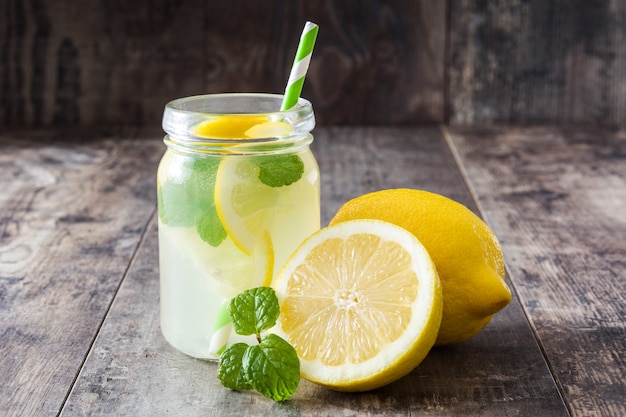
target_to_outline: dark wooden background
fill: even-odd
[[[164,104],[175,97],[212,92],[259,91],[281,93],[288,76],[299,35],[306,20],[316,21],[321,28],[303,94],[313,102],[319,125],[412,125],[432,123],[471,125],[490,123],[568,123],[618,125],[626,123],[626,2],[619,0],[344,0],[249,0],[0,0],[0,128],[83,126],[159,126]]]

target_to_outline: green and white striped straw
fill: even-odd
[[[213,356],[219,357],[224,350],[226,349],[228,340],[232,330],[232,324],[228,309],[229,299],[220,306],[214,326],[214,332],[210,341],[209,354]]]
[[[301,93],[319,28],[317,24],[307,21],[304,27],[286,88],[281,107],[282,111],[292,108],[297,102]],[[225,301],[219,309],[214,328],[214,333],[210,342],[209,353],[214,356],[220,356],[222,352],[226,349],[228,340],[232,330],[232,324],[228,310],[229,301]]]
[[[317,24],[307,21],[304,27],[286,88],[281,108],[281,111],[288,110],[296,104],[300,96],[311,58],[313,49],[319,28]]]

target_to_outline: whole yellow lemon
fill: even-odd
[[[511,301],[511,292],[505,282],[505,269],[501,247],[492,230],[477,216],[465,206],[444,196],[422,190],[406,189],[389,189],[366,194],[351,200],[344,204],[331,221],[330,225],[354,219],[376,219],[390,222],[413,233],[424,246],[433,260],[441,281],[443,297],[443,315],[436,346],[461,342],[474,336],[488,324],[494,315]]]

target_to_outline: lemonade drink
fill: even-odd
[[[268,286],[289,256],[304,239],[320,227],[319,191],[319,169],[309,146],[313,139],[310,132],[315,124],[311,104],[302,98],[293,109],[278,112],[282,96],[259,94],[225,94],[192,97],[173,101],[166,106],[163,122],[168,148],[160,163],[157,178],[162,333],[171,345],[190,356],[207,359],[216,359],[225,344],[235,342],[234,332],[229,332],[224,307],[229,300],[243,290],[263,285]]]

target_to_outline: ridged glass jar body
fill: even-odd
[[[225,344],[241,340],[230,329],[225,307],[230,299],[245,289],[271,284],[273,278],[296,247],[320,226],[319,169],[309,146],[313,139],[314,115],[310,103],[302,98],[292,110],[278,111],[283,96],[263,94],[222,94],[190,97],[169,102],[164,112],[163,125],[167,149],[160,163],[157,177],[158,191],[161,329],[167,341],[178,350],[196,358],[217,359]],[[245,135],[238,133],[243,127],[250,126]]]

